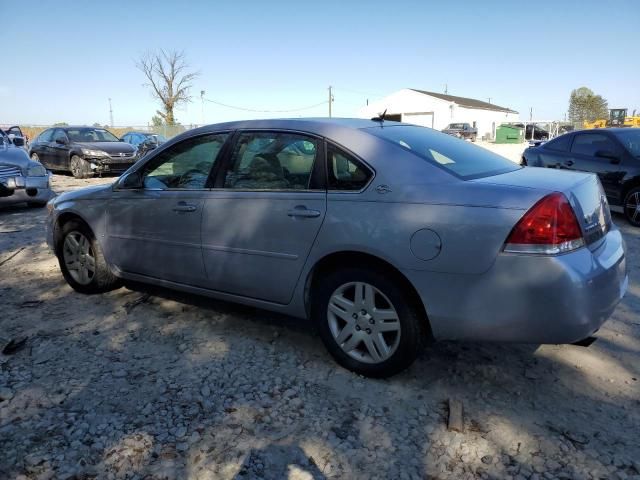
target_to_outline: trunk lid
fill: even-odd
[[[598,248],[600,240],[604,237],[611,227],[611,216],[607,200],[598,178],[595,174],[583,172],[572,172],[545,168],[528,167],[498,175],[472,180],[475,183],[512,186],[535,189],[546,193],[561,192],[567,197],[574,211],[583,232],[585,243],[592,249]]]

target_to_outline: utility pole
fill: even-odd
[[[202,125],[206,124],[205,123],[204,114],[204,99],[205,91],[203,90],[202,89],[200,93],[201,99],[202,119]]]
[[[492,97],[488,97],[488,103],[491,104]]]
[[[532,122],[532,107],[530,107],[530,122]]]
[[[113,117],[113,113],[111,100],[113,99],[109,98],[108,97],[109,105],[110,121],[110,125],[112,129],[114,125]]]
[[[329,107],[329,118],[333,117],[332,116],[332,104],[334,100],[334,98],[332,92],[332,86],[329,86],[328,90],[329,92],[329,99],[328,103]]]
[[[444,88],[445,86],[444,90],[444,94],[448,94],[448,84],[445,83]]]

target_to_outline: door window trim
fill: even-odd
[[[236,130],[230,140],[226,155],[224,162],[220,162],[219,170],[213,188],[217,191],[244,193],[286,193],[290,194],[323,193],[327,192],[326,171],[323,163],[326,164],[326,158],[325,139],[320,135],[314,133],[292,129],[268,128],[242,128]],[[242,135],[253,133],[295,134],[312,138],[317,141],[317,150],[309,181],[310,186],[315,183],[319,188],[295,189],[241,189],[224,187],[224,181],[226,176],[227,168],[232,167],[233,154],[239,138]],[[325,162],[321,162],[324,157]]]

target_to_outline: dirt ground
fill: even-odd
[[[428,347],[409,370],[388,380],[367,380],[337,366],[305,322],[217,301],[136,286],[93,297],[75,293],[63,280],[56,261],[44,242],[46,210],[14,206],[0,211],[0,347],[12,339],[28,338],[23,348],[0,358],[0,479],[130,478],[134,479],[323,478],[509,478],[640,479],[640,282],[640,231],[614,216],[627,241],[631,283],[627,294],[592,346],[479,344],[444,342]],[[447,400],[460,400],[464,406],[464,433],[446,430]],[[55,175],[53,183],[57,193],[112,179],[77,180]]]

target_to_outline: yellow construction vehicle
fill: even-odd
[[[591,129],[611,127],[631,127],[640,128],[640,115],[636,115],[635,109],[632,116],[627,116],[628,109],[624,108],[622,109],[609,109],[610,116],[609,119],[597,119],[591,122],[585,120],[583,123],[583,129]]]

